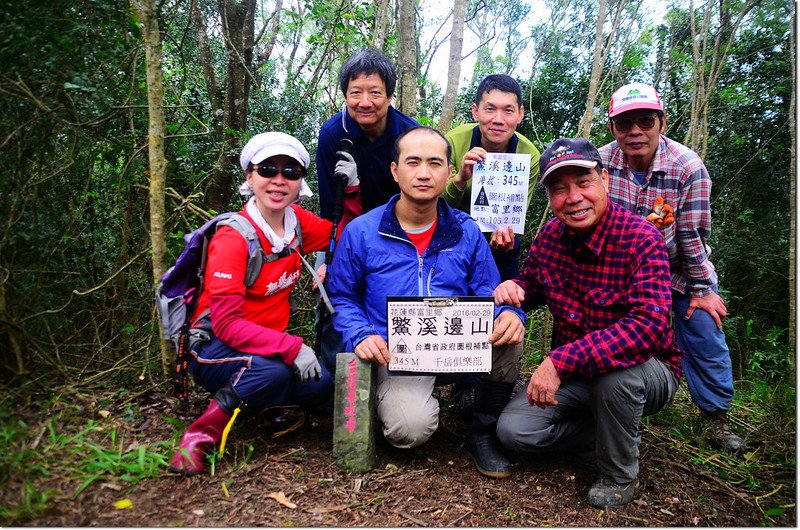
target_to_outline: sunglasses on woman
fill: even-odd
[[[626,118],[613,118],[613,124],[617,130],[622,133],[627,133],[633,128],[634,123],[643,131],[652,129],[655,125],[657,116],[653,114],[645,115],[632,118],[624,117]]]
[[[273,164],[266,164],[262,165],[254,165],[253,168],[261,177],[271,178],[277,176],[280,172],[286,179],[294,181],[304,177],[304,170],[298,167],[288,166],[280,168]]]

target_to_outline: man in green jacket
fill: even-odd
[[[529,208],[538,176],[540,152],[526,137],[515,130],[524,117],[520,84],[513,78],[503,74],[492,74],[483,79],[478,87],[472,109],[472,116],[476,123],[461,125],[449,131],[446,136],[453,149],[452,160],[454,170],[442,195],[451,206],[470,213],[471,181],[474,167],[477,162],[484,159],[487,153],[522,153],[531,155],[529,185],[527,203]],[[519,270],[519,238],[514,234],[512,226],[494,230],[489,241],[502,281],[517,277]]]

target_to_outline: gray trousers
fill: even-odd
[[[439,419],[439,404],[437,399],[433,397],[433,390],[438,376],[425,374],[415,375],[393,375],[384,367],[379,367],[377,374],[376,403],[377,414],[385,438],[392,445],[399,448],[410,448],[419,446],[426,442],[437,428]],[[518,376],[523,348],[521,344],[492,348],[492,373],[480,376],[487,381],[513,384]],[[452,381],[452,376],[448,374],[447,379]]]
[[[642,417],[656,413],[672,400],[679,381],[664,363],[654,357],[643,364],[602,374],[589,382],[578,380],[569,380],[562,383],[556,394],[557,406],[543,409],[528,404],[526,386],[516,393],[503,412],[497,424],[497,435],[502,445],[510,450],[538,455],[565,453],[576,455],[594,452],[600,474],[611,478],[618,483],[628,483],[638,476],[639,468],[640,421]]]

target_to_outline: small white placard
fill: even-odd
[[[474,165],[471,189],[470,214],[478,223],[483,233],[512,226],[515,234],[524,233],[530,175],[531,154],[501,153],[487,153],[486,157]]]
[[[413,297],[387,297],[388,346],[392,357],[388,366],[389,370],[438,373],[487,373],[491,371],[492,359],[492,345],[487,341],[493,330],[494,304],[492,297],[451,297],[435,298]]]

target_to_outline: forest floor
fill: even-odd
[[[565,457],[545,459],[525,458],[516,463],[511,479],[490,479],[480,475],[461,449],[467,427],[443,399],[441,426],[425,446],[417,450],[392,449],[378,434],[376,467],[369,473],[352,473],[341,470],[332,462],[332,416],[314,414],[300,429],[273,440],[264,428],[242,421],[233,428],[225,455],[204,475],[187,478],[167,472],[166,466],[181,429],[197,417],[197,411],[179,413],[174,399],[153,389],[122,399],[91,393],[62,394],[45,411],[26,406],[14,413],[31,434],[25,447],[43,452],[53,466],[31,483],[22,474],[6,468],[7,483],[0,493],[0,507],[19,506],[27,488],[47,493],[46,507],[21,518],[6,518],[4,525],[107,527],[193,526],[210,527],[272,527],[353,526],[388,527],[429,526],[452,527],[737,526],[796,526],[796,473],[794,457],[773,464],[765,456],[774,432],[758,432],[738,427],[747,437],[749,451],[742,455],[727,455],[705,445],[699,430],[676,434],[670,418],[695,413],[683,387],[671,406],[644,425],[641,449],[640,488],[636,500],[623,509],[597,510],[584,502],[596,472]],[[138,454],[141,464],[151,450],[163,456],[155,472],[137,481],[123,474],[97,472],[90,481],[63,460],[74,459],[75,466],[93,457],[91,451],[68,451],[67,434],[73,441],[78,436],[113,437],[109,445],[119,447],[119,454]],[[794,452],[796,428],[783,425],[785,444]],[[67,410],[78,411],[76,425],[69,422]]]

